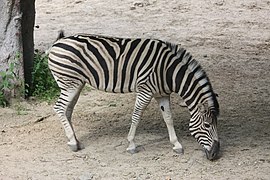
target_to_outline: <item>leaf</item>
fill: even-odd
[[[0,71],[0,76],[3,77],[6,75],[6,72]]]

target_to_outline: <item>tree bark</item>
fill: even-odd
[[[1,66],[0,67],[0,71],[4,71],[4,72],[8,71],[10,64],[13,63],[15,64],[15,68],[13,71],[14,76],[17,81],[23,80],[23,66],[22,50],[21,25],[21,21],[22,15],[20,9],[20,0],[6,0],[0,2],[0,12],[1,16],[0,23],[0,62]],[[14,89],[10,91],[6,90],[4,92],[8,99],[12,96],[16,95],[16,92],[13,91]],[[15,87],[18,87],[15,85],[20,83],[14,81]]]
[[[22,36],[23,48],[24,76],[25,84],[28,86],[24,87],[27,89],[26,94],[27,97],[32,94],[31,90],[33,89],[32,86],[32,73],[33,69],[34,53],[34,42],[33,35],[35,19],[35,0],[21,0],[22,23]]]
[[[7,71],[11,63],[15,63],[15,68],[12,73],[15,75],[14,86],[15,87],[7,96],[11,96],[22,95],[21,93],[24,88],[24,82],[29,85],[25,87],[31,86],[32,78],[31,72],[32,73],[34,54],[33,31],[35,16],[35,0],[1,0],[0,5],[0,71]],[[0,84],[1,82],[1,76],[0,78]]]

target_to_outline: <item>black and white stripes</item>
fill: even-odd
[[[170,116],[169,97],[172,92],[179,94],[183,98],[191,113],[191,120],[190,127],[197,140],[208,152],[212,151],[213,144],[218,141],[216,127],[216,117],[219,112],[219,108],[216,98],[209,80],[202,68],[185,49],[177,45],[153,39],[141,39],[119,38],[82,34],[62,38],[55,42],[50,51],[49,58],[49,66],[61,90],[61,94],[55,106],[56,111],[63,123],[71,148],[76,151],[80,148],[79,143],[75,136],[71,123],[71,117],[73,109],[77,101],[80,91],[86,82],[93,87],[99,90],[116,93],[120,93],[137,92],[137,97],[132,118],[132,123],[128,138],[130,144],[127,151],[135,152],[135,146],[134,139],[137,125],[145,108],[153,97],[161,104],[164,104],[169,107],[163,107],[162,113],[168,128],[171,142],[174,144],[174,150],[178,152],[182,152],[182,147],[178,141],[172,126],[167,124],[173,124]],[[210,117],[212,123],[209,123],[212,128],[201,128]],[[208,116],[201,112],[202,104],[207,112]],[[200,135],[204,136],[203,141]],[[206,138],[208,143],[204,139]]]

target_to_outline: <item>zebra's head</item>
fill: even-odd
[[[209,103],[201,103],[203,104],[199,104],[197,108],[195,113],[192,115],[189,126],[189,129],[191,133],[196,139],[201,146],[202,146],[205,151],[207,159],[212,160],[216,159],[220,149],[220,145],[217,132],[217,117],[219,113],[218,107],[209,107]]]

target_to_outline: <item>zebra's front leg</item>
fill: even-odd
[[[136,131],[139,121],[138,121],[134,123],[133,124],[133,119],[132,122],[129,133],[127,138],[129,142],[129,147],[128,145],[127,152],[128,152],[132,154],[136,153],[137,152],[136,150],[136,146],[134,140]]]
[[[157,97],[155,98],[157,101],[159,105],[159,107],[161,111],[168,130],[170,142],[174,145],[173,149],[176,153],[181,154],[183,154],[183,148],[181,144],[180,144],[176,135],[173,123],[173,121],[170,106],[170,96],[166,96],[168,97]]]
[[[134,140],[136,132],[136,130],[140,120],[143,113],[143,112],[151,100],[152,99],[152,95],[144,92],[141,92],[137,94],[134,110],[132,117],[132,121],[129,133],[127,138],[129,142],[129,147],[128,145],[127,152],[128,152],[132,154],[136,153],[136,146]]]

